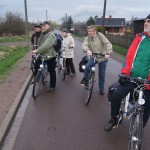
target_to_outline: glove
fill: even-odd
[[[121,77],[119,79],[119,83],[123,86],[127,85],[127,83],[125,79]]]

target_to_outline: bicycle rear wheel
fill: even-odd
[[[66,60],[67,59],[63,58],[63,67],[61,68],[62,70],[62,80],[65,80],[66,72]]]
[[[43,79],[42,74],[42,73],[43,72],[39,71],[36,76],[35,79],[35,81],[33,87],[32,95],[35,100],[38,96],[40,88],[42,83],[42,77]]]
[[[85,86],[84,100],[86,105],[88,105],[90,101],[92,95],[93,87],[94,84],[95,72],[92,72],[89,79],[86,87]]]
[[[138,111],[137,113],[133,114],[133,116],[132,116],[130,125],[129,130],[128,146],[128,150],[141,150],[141,145],[143,133],[143,115],[142,111]]]

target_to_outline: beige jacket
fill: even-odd
[[[68,58],[74,58],[74,49],[75,43],[74,39],[70,33],[68,33],[67,37],[63,37],[62,45],[62,49],[65,49],[65,52],[62,53],[65,53],[67,59]],[[74,48],[69,48],[69,47],[73,47]]]
[[[91,50],[92,52],[106,54],[111,54],[112,52],[112,45],[106,37],[102,34],[98,32],[93,38],[85,37],[85,39],[82,45],[82,49],[86,54],[87,50]],[[98,56],[96,60],[99,62],[107,60],[104,58],[100,58]]]

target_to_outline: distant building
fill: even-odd
[[[105,18],[104,25],[104,26],[106,33],[111,34],[120,34],[124,35],[125,33],[125,18],[112,18],[112,16],[109,16],[109,18]],[[103,18],[95,18],[95,25],[101,27],[102,27],[103,23]]]
[[[145,18],[137,19],[135,18],[133,22],[133,31],[134,35],[138,33],[140,33],[144,31],[144,22]]]

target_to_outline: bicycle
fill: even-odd
[[[95,65],[97,64],[96,59],[97,56],[99,56],[99,58],[105,57],[104,56],[104,54],[98,53],[92,53],[92,56],[90,57],[94,58],[94,63],[93,68],[92,66],[89,72],[88,77],[86,81],[85,89],[84,94],[84,99],[85,105],[88,105],[90,101],[92,94],[94,84],[95,78],[95,69],[96,71]],[[85,69],[85,66],[83,66],[83,69]]]
[[[141,106],[145,104],[145,99],[143,91],[145,90],[147,85],[149,85],[149,83],[147,81],[140,78],[135,78],[123,75],[119,75],[120,79],[121,77],[124,82],[130,82],[136,84],[137,86],[134,90],[127,95],[124,101],[124,103],[122,103],[122,107],[120,109],[117,126],[118,127],[120,123],[121,123],[123,119],[130,119],[131,117],[131,120],[129,128],[128,147],[128,150],[140,150],[141,148],[142,139],[143,133],[143,106]]]
[[[40,68],[39,68],[34,80],[34,83],[32,93],[33,98],[36,99],[37,98],[39,94],[39,90],[40,90],[42,83],[44,86],[47,80],[48,71],[46,61],[45,63],[45,58],[47,57],[42,56],[39,54],[38,54],[41,59],[42,63],[40,64]]]
[[[67,73],[66,62],[66,53],[65,49],[68,48],[68,47],[62,47],[64,48],[60,51],[61,53],[62,54],[58,54],[58,72],[61,73],[62,80],[64,81]],[[68,49],[72,48],[74,47],[69,47],[70,48]]]

